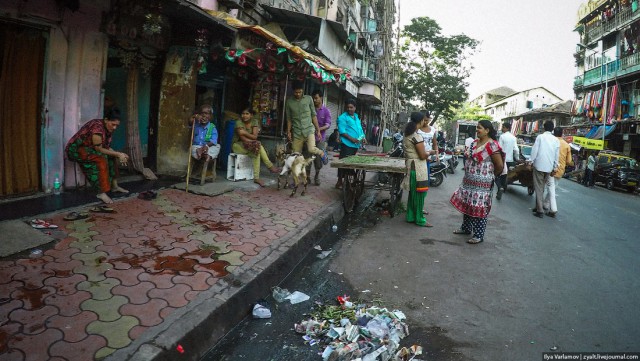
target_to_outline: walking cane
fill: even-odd
[[[192,159],[191,152],[193,139],[195,127],[195,123],[197,119],[197,116],[193,115],[195,116],[192,116],[193,120],[193,122],[191,126],[192,127],[191,134],[189,142],[190,142],[188,149],[188,164],[186,181],[185,192],[188,192],[188,188],[190,180],[191,166],[191,157]]]

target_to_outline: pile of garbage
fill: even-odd
[[[416,345],[409,347],[400,347],[400,341],[410,333],[405,322],[406,317],[402,311],[361,304],[355,304],[350,301],[348,296],[338,296],[338,305],[318,305],[308,318],[295,325],[295,331],[300,334],[308,345],[316,345],[325,346],[322,355],[323,361],[346,361],[350,360],[373,361],[419,361],[415,357],[422,354],[422,348]]]

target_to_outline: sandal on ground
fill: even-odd
[[[465,231],[462,229],[457,229],[453,231],[453,234],[463,235],[467,235],[471,234],[471,232]]]
[[[423,225],[421,226],[423,227],[425,227],[430,228],[434,226],[430,223],[428,222],[427,222]]]
[[[72,221],[84,219],[89,218],[89,214],[86,213],[70,212],[63,218],[66,221]]]
[[[97,206],[90,209],[91,212],[100,213],[113,213],[116,211],[112,208],[107,206]]]
[[[33,228],[38,229],[57,229],[58,227],[57,225],[49,223],[41,219],[31,219],[29,223]]]
[[[474,238],[469,239],[467,242],[467,243],[472,244],[477,244],[483,242],[483,239],[479,239],[474,237]]]
[[[429,212],[425,210],[423,210],[422,213],[424,215],[429,215]]]
[[[149,191],[141,192],[138,196],[139,199],[147,200],[151,200],[156,198],[157,197],[157,193],[155,191],[151,190]]]

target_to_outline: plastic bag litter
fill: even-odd
[[[298,291],[295,291],[285,298],[289,300],[291,304],[296,304],[310,299],[310,296]]]
[[[318,254],[317,253],[317,258],[322,259],[326,258],[332,251],[333,250],[325,250],[327,251],[323,251]]]
[[[262,300],[257,303],[256,303],[253,308],[252,314],[253,318],[260,319],[267,319],[272,317],[271,312],[266,301]]]
[[[367,323],[366,327],[370,332],[372,336],[378,338],[383,339],[388,335],[390,331],[388,326],[386,322],[380,317],[376,316]]]
[[[273,290],[272,295],[275,301],[280,303],[281,302],[288,298],[291,294],[287,289],[282,289],[279,287],[274,287]]]

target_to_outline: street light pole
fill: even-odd
[[[608,108],[610,107],[609,103],[608,84],[608,65],[606,62],[605,53],[603,49],[602,51],[602,61],[605,68],[605,94],[606,106],[604,110],[603,111],[603,132],[602,137],[603,145],[603,151],[605,148],[605,140],[606,126],[606,122],[608,114]]]

